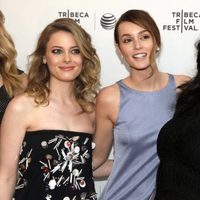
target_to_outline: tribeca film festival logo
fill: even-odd
[[[109,30],[114,28],[116,23],[116,18],[113,14],[109,13],[106,13],[101,17],[100,22],[101,25],[104,29]]]
[[[58,16],[61,18],[71,18],[75,20],[78,24],[81,24],[81,20],[83,19],[87,19],[86,20],[90,18],[90,16],[88,12],[86,12],[70,11],[69,9],[65,11],[60,11],[58,12]],[[110,30],[114,28],[116,23],[116,17],[111,13],[104,13],[100,19],[100,21],[98,20],[100,23],[102,28],[107,29],[105,30]],[[95,28],[97,19],[95,13],[94,14],[94,20],[93,18],[94,24],[94,30]]]
[[[173,24],[167,25],[163,25],[163,30],[166,31],[180,31],[182,34],[185,31],[198,31],[198,28],[196,26],[196,21],[200,19],[200,13],[196,12],[186,12],[182,10],[179,12],[172,12],[172,16],[174,20],[175,23]]]
[[[62,18],[70,18],[74,19],[78,24],[82,23],[79,21],[84,18],[89,18],[89,16],[88,12],[84,12],[70,11],[69,9],[63,12],[58,12],[59,17]]]

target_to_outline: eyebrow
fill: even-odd
[[[134,34],[135,35],[139,35],[145,32],[148,32],[149,34],[149,31],[145,29],[146,30],[143,30],[138,33]],[[122,37],[127,36],[131,36],[133,34],[130,34],[126,33],[122,35]]]
[[[52,48],[62,48],[62,46],[60,46],[55,45],[55,46],[50,47]]]
[[[65,47],[54,45],[56,46],[52,46],[51,48],[63,48]],[[77,44],[76,46],[69,47],[71,48],[69,49],[78,48],[79,48]]]

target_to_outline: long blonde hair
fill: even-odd
[[[9,96],[12,97],[14,94],[15,90],[22,89],[21,76],[18,75],[18,72],[16,64],[16,59],[17,53],[15,48],[14,43],[10,35],[6,30],[4,26],[4,21],[5,19],[3,14],[0,10],[0,75],[2,76],[3,84]]]
[[[95,105],[95,101],[99,86],[100,63],[99,58],[96,52],[91,43],[91,38],[89,34],[79,25],[73,20],[68,18],[61,18],[54,21],[48,25],[41,33],[37,44],[36,49],[30,56],[31,59],[29,72],[28,75],[28,85],[26,91],[29,95],[33,97],[37,105],[48,104],[49,100],[48,99],[50,92],[49,85],[50,75],[47,64],[43,64],[43,57],[45,54],[47,44],[52,34],[62,30],[68,32],[72,33],[76,41],[81,53],[83,57],[83,69],[78,77],[74,81],[74,94],[77,101],[81,107],[84,112],[93,112]]]

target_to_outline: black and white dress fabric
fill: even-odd
[[[26,133],[21,150],[18,173],[18,177],[14,199],[17,200],[97,200],[92,173],[92,134],[87,133],[59,130],[39,130],[37,131],[30,131]]]

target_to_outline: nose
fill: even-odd
[[[69,63],[71,61],[71,57],[70,57],[69,53],[65,53],[64,57],[64,61],[67,63]]]
[[[140,40],[138,39],[140,38],[136,38],[134,41],[134,49],[136,49],[137,50],[142,48],[142,44]]]

